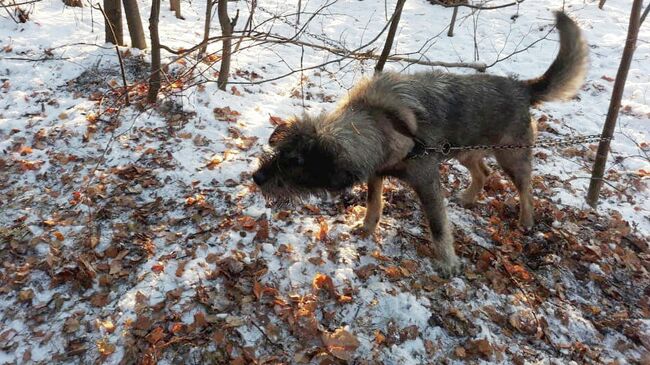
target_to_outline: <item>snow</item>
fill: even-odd
[[[647,264],[648,253],[620,241],[635,236],[647,243],[650,235],[650,195],[647,158],[650,129],[650,26],[643,26],[627,82],[608,167],[616,172],[597,211],[600,220],[585,228],[585,222],[553,217],[549,227],[526,238],[524,252],[514,257],[491,234],[490,207],[515,194],[486,192],[477,211],[462,209],[449,196],[448,213],[457,233],[457,251],[463,244],[465,273],[448,281],[439,278],[429,261],[416,252],[417,238],[426,236],[420,213],[405,188],[391,181],[386,184],[387,207],[376,238],[361,238],[351,235],[351,227],[362,220],[363,188],[354,188],[347,196],[308,200],[318,211],[296,206],[285,220],[267,206],[248,178],[273,127],[268,118],[325,112],[363,77],[373,75],[374,60],[343,60],[267,82],[288,72],[338,58],[326,51],[287,45],[262,44],[236,53],[231,69],[258,73],[264,83],[249,85],[244,77],[232,74],[231,81],[239,93],[219,91],[214,82],[160,97],[160,103],[181,104],[171,112],[124,108],[116,130],[103,120],[86,143],[89,114],[98,112],[98,102],[89,100],[93,70],[103,91],[121,85],[114,46],[103,44],[103,22],[97,9],[65,7],[60,1],[46,0],[27,6],[33,10],[27,23],[18,24],[0,15],[0,154],[2,161],[44,161],[37,170],[4,170],[0,179],[2,234],[2,266],[0,273],[0,363],[119,363],[127,360],[135,340],[149,343],[134,331],[132,322],[139,318],[138,293],[145,296],[146,315],[163,314],[153,325],[164,327],[168,342],[171,321],[193,325],[196,313],[211,314],[199,297],[200,287],[212,292],[207,300],[221,311],[207,321],[216,328],[233,315],[246,320],[231,332],[236,357],[248,346],[261,358],[278,350],[250,320],[260,325],[275,324],[290,363],[295,353],[318,345],[318,338],[304,342],[270,304],[250,293],[254,281],[277,290],[282,298],[310,295],[316,274],[329,275],[340,295],[348,287],[353,301],[344,305],[319,293],[319,332],[344,328],[360,340],[353,359],[379,363],[417,364],[445,360],[461,364],[453,350],[471,340],[485,339],[505,350],[502,363],[512,363],[515,356],[530,356],[526,361],[568,363],[578,342],[600,350],[598,361],[634,362],[650,349],[629,341],[628,333],[610,326],[586,307],[625,310],[644,336],[650,336],[650,322],[642,316],[642,281],[647,278],[647,265],[622,275],[616,263],[632,254]],[[600,133],[626,35],[629,1],[609,0],[602,11],[595,0],[527,1],[519,6],[473,14],[461,8],[454,37],[445,36],[451,11],[422,0],[407,1],[392,53],[431,60],[472,62],[475,53],[488,65],[535,41],[551,31],[552,11],[564,7],[583,29],[591,48],[589,76],[577,99],[562,103],[548,103],[532,111],[536,119],[547,115],[549,128],[564,136]],[[554,149],[538,149],[548,157],[535,161],[536,198],[563,211],[594,213],[584,202],[594,153],[588,146],[578,146],[577,156]],[[373,39],[381,30],[396,4],[370,1],[338,0],[314,18],[301,39],[311,43],[327,42],[353,49]],[[532,241],[546,241],[549,232],[561,232],[569,243],[555,244],[562,252],[545,252],[539,268],[534,268],[536,282],[518,286],[507,276],[485,279],[498,270],[493,262],[486,272],[477,272],[479,256],[488,251],[525,265],[534,260],[526,255]],[[188,48],[200,42],[205,0],[182,3],[185,20],[176,19],[163,5],[161,13],[161,41],[170,48]],[[558,50],[556,31],[547,39],[488,68],[488,73],[529,78],[543,74]],[[531,311],[531,304],[520,298],[543,286],[547,294],[539,295],[533,311],[547,322],[546,340],[498,325],[484,309],[491,306],[507,317],[518,311]],[[389,345],[377,344],[375,331],[386,333],[390,321],[400,330],[416,324],[419,336]],[[249,216],[257,220],[267,215],[271,238],[258,243],[254,232],[238,228],[237,217]],[[54,284],[62,269],[81,268],[85,259],[96,273],[87,288],[71,279]],[[139,176],[132,181],[115,177],[115,170],[132,164],[149,169],[159,184],[145,187]],[[256,10],[255,25],[275,14],[292,14],[297,4],[270,0]],[[580,242],[580,253],[602,251],[601,263],[586,258],[581,267],[567,266],[581,232],[591,232],[593,242]],[[289,36],[296,32],[294,15],[263,24],[259,30]],[[208,330],[184,334],[198,353],[216,351]],[[455,320],[463,333],[453,333],[449,324],[430,324],[433,314],[450,318],[450,310],[458,310],[468,321]],[[415,272],[394,279],[386,276],[386,266],[404,267],[407,260],[417,261]],[[74,193],[100,187],[92,205],[71,205]],[[445,183],[450,191],[455,181],[467,184],[467,173],[452,162]],[[603,224],[617,217],[630,226],[630,234],[602,238],[598,235],[621,227]],[[242,136],[259,138],[249,150],[238,149],[229,128],[235,128]],[[385,68],[408,73],[429,70],[428,66],[391,62]],[[240,11],[238,30],[248,16],[249,2],[229,2],[229,13]],[[239,111],[236,123],[214,120],[216,107]],[[186,198],[200,193],[212,208],[205,212],[186,205]],[[245,267],[243,279],[234,277],[222,260],[233,257]],[[108,287],[98,281],[115,259],[121,266]],[[82,338],[88,349],[78,356],[67,356],[69,343]],[[32,146],[40,129],[45,136],[43,145],[22,156],[15,146]],[[27,232],[17,248],[9,243],[9,232],[22,225]],[[160,354],[160,363],[178,363],[181,347]],[[101,357],[96,343],[103,338],[116,347],[113,353]],[[82,328],[67,333],[64,320],[77,314]],[[150,60],[149,51],[131,50],[127,60]],[[107,305],[93,306],[90,300],[97,293],[109,293]],[[91,249],[84,242],[95,226],[100,237]],[[378,267],[364,280],[357,270],[368,263]],[[115,331],[98,328],[97,321],[112,318]],[[325,2],[304,2],[304,11],[315,12]],[[321,219],[328,224],[327,240],[318,240]],[[140,1],[140,11],[145,25],[151,4]],[[247,274],[261,260],[267,271],[260,275]],[[18,292],[32,288],[34,298],[22,301]],[[148,204],[155,206],[139,219],[135,213]],[[169,115],[195,113],[180,123]],[[109,218],[91,218],[102,209],[110,211]],[[211,170],[206,166],[215,156],[223,160]],[[605,294],[609,280],[619,293]],[[56,154],[77,158],[62,164]],[[150,162],[157,157],[174,168]],[[178,298],[171,301],[169,292],[180,289]],[[432,341],[437,350],[430,354],[426,341]],[[383,35],[371,48],[382,49]],[[169,72],[182,72],[183,67],[175,64]],[[507,288],[500,289],[499,278],[507,280]],[[218,52],[218,44],[210,44],[209,52]],[[449,72],[474,73],[465,68]],[[164,62],[173,56],[163,51]],[[199,135],[208,143],[195,143]],[[118,260],[120,250],[130,251]],[[81,277],[83,269],[69,275]],[[219,226],[231,218],[234,224]]]

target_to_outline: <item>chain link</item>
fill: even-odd
[[[454,151],[463,152],[461,151],[482,150],[498,150],[521,149],[526,149],[540,147],[544,148],[555,147],[564,147],[572,145],[587,143],[591,143],[611,140],[611,137],[602,137],[599,135],[587,135],[582,136],[563,138],[547,138],[538,140],[537,142],[531,145],[504,144],[502,145],[480,145],[458,146],[454,146],[447,142],[444,142],[437,146],[433,147],[429,147],[425,146],[420,153],[416,153],[409,157],[410,159],[425,156],[432,152],[439,153],[445,156]]]

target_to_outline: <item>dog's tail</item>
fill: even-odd
[[[550,67],[541,77],[534,79],[525,81],[529,88],[531,95],[531,104],[535,104],[547,101],[560,100],[565,100],[575,96],[584,81],[588,66],[588,46],[578,25],[564,13],[559,11],[555,13],[556,17],[556,26],[559,31],[560,45],[560,49],[556,58]]]

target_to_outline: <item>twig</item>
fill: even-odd
[[[256,0],[252,0],[251,5],[251,9],[249,15],[245,24],[242,30],[242,37],[240,37],[237,43],[233,52],[234,53],[238,52],[242,42],[244,38],[243,35],[247,28],[251,27],[251,32],[252,30],[252,25],[254,13],[256,5]]]
[[[165,50],[173,54],[178,55],[184,54],[186,52],[185,50],[181,51],[177,51],[172,49],[169,47],[162,44],[159,45],[160,48]]]
[[[542,38],[538,39],[522,49],[513,51],[512,53],[508,55],[503,58],[497,58],[493,63],[489,64],[486,68],[490,68],[497,64],[498,63],[508,59],[513,56],[520,53],[524,52],[531,48],[538,43],[542,41],[547,39],[551,32],[555,29],[555,24]]]
[[[650,2],[649,2],[642,15],[640,19],[640,25],[641,27],[643,23],[646,18],[650,12]]]
[[[300,79],[301,95],[302,108],[305,109],[305,105],[304,84],[304,73],[305,72],[301,71]],[[301,46],[301,47],[300,68],[303,69],[304,53],[304,46]]]
[[[23,61],[34,62],[51,61],[66,60],[70,59],[68,57],[54,58],[48,57],[44,57],[36,59],[17,57],[0,57],[1,60],[10,60]]]
[[[262,334],[269,343],[280,349],[284,350],[284,346],[282,344],[274,342],[266,333],[255,321],[251,320],[251,324],[262,333]]]
[[[295,40],[267,34],[267,38],[265,41],[271,43],[286,43],[299,45],[322,50],[325,50],[337,55],[345,56],[345,58],[368,59],[377,59],[381,56],[372,53],[366,52],[365,53],[337,48],[309,43],[303,41]],[[488,67],[485,63],[479,62],[457,62],[429,61],[399,56],[389,56],[387,60],[419,64],[429,66],[437,66],[453,68],[456,67],[462,67],[475,69],[478,71],[483,72]],[[270,40],[268,37],[273,37]],[[256,38],[250,38],[254,40]]]
[[[21,23],[20,22],[19,20],[15,18],[11,11],[9,10],[9,6],[3,6],[3,7],[6,11],[10,18],[17,24]]]
[[[517,0],[513,2],[500,5],[490,6],[486,6],[474,5],[466,3],[454,4],[446,4],[438,0],[427,0],[431,3],[442,6],[446,8],[450,8],[465,7],[478,10],[491,10],[504,8],[512,6],[516,6],[524,2],[526,0]]]
[[[18,3],[6,4],[0,4],[0,7],[3,8],[7,8],[11,7],[24,5],[31,4],[43,1],[41,0],[30,0],[32,1],[27,1]]]

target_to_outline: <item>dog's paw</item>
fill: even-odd
[[[531,217],[523,217],[518,220],[517,224],[519,228],[520,229],[524,232],[529,232],[533,230],[534,223],[534,219]]]
[[[354,226],[351,231],[352,234],[360,237],[365,239],[373,235],[376,227],[369,227],[366,225],[362,223],[361,223]]]
[[[451,196],[450,200],[466,209],[470,209],[476,206],[478,200],[474,197],[469,197],[463,192],[459,193]]]
[[[444,261],[437,259],[433,259],[433,265],[435,270],[439,273],[440,277],[447,279],[458,276],[462,273],[463,266],[461,261],[457,256],[453,256]]]

